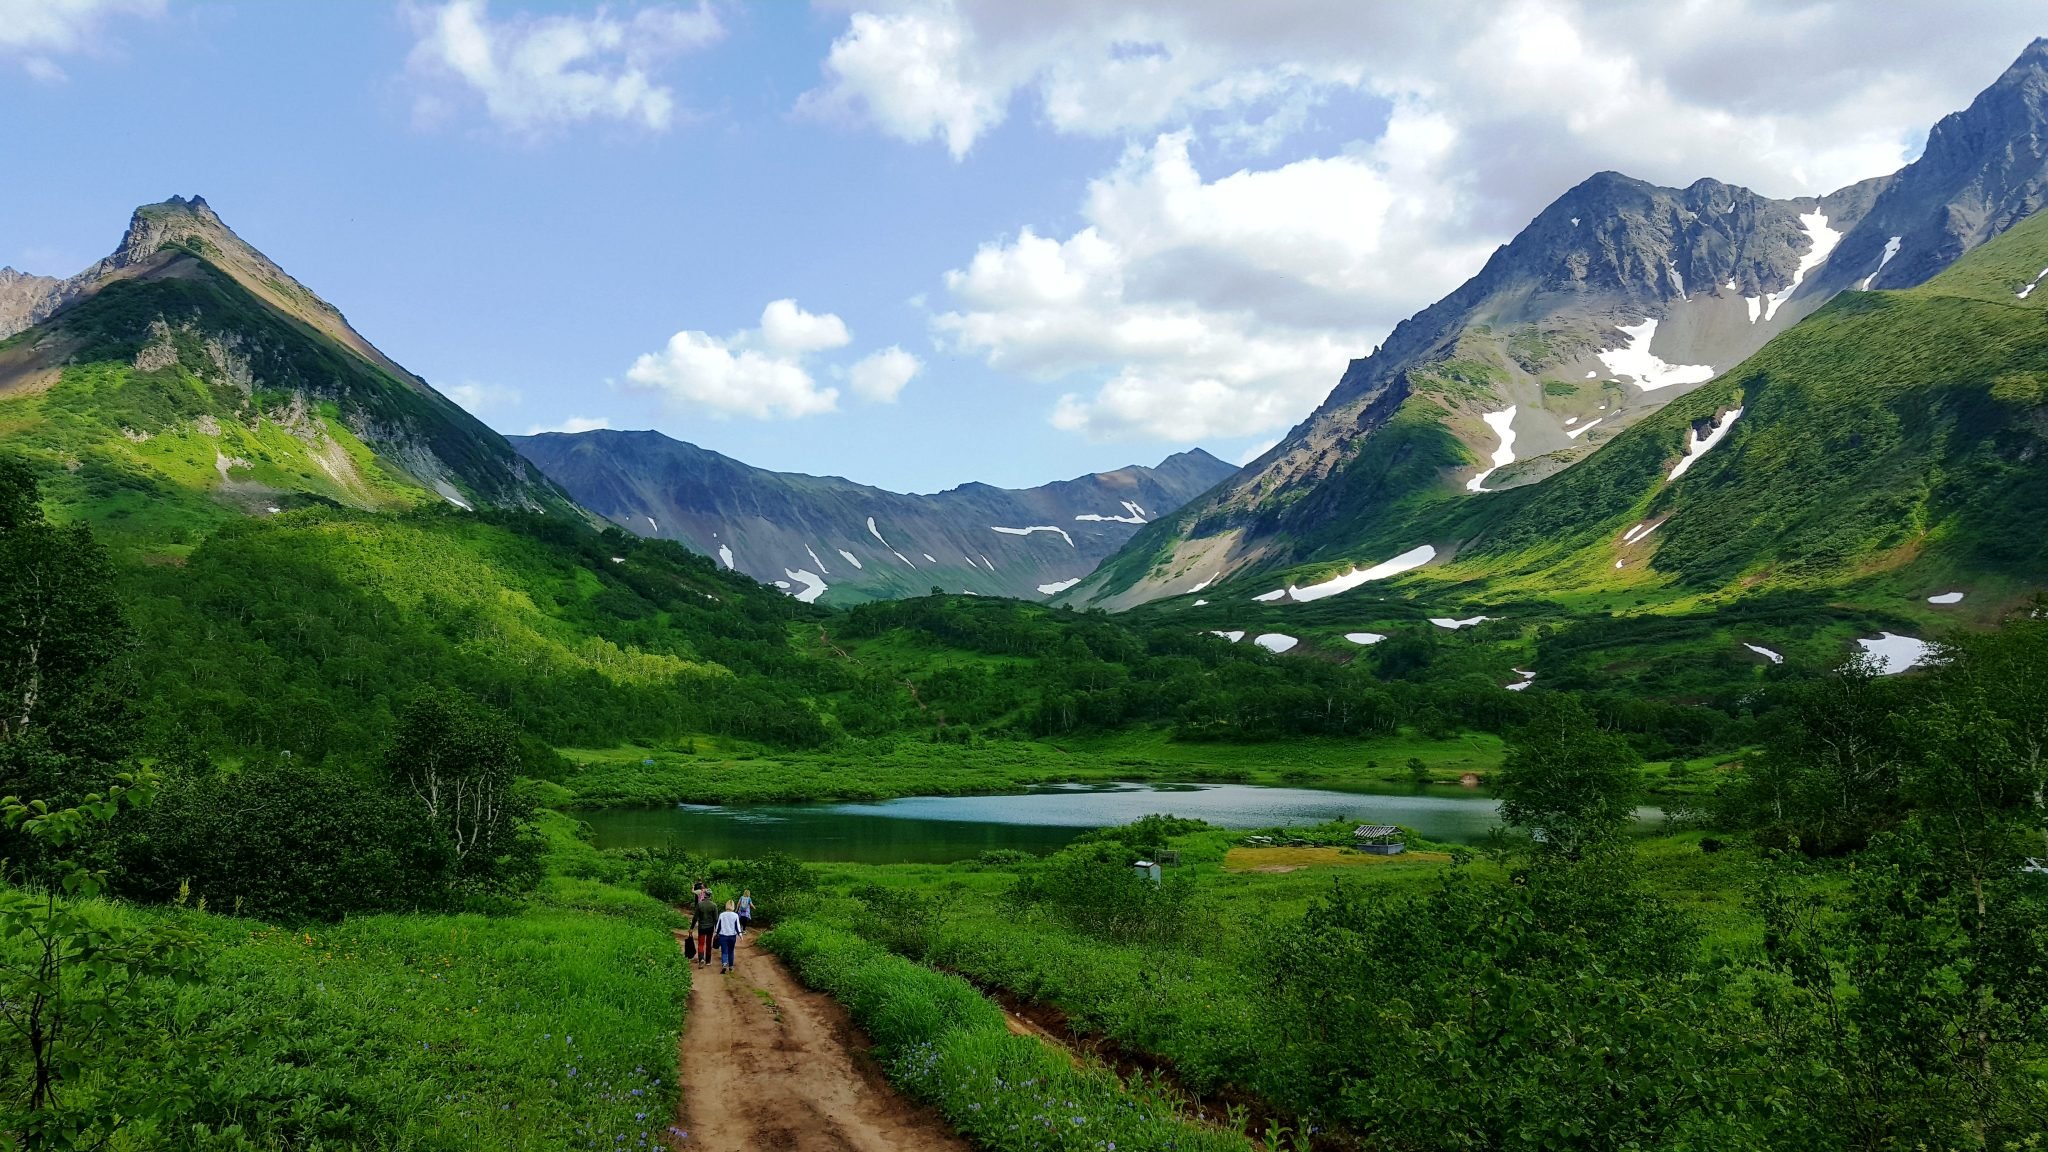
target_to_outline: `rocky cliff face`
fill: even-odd
[[[841,479],[766,471],[654,432],[604,431],[511,438],[516,447],[585,506],[638,534],[676,540],[792,595],[837,604],[926,593],[931,588],[1044,600],[1071,587],[1154,517],[1169,513],[1235,471],[1231,466],[1200,450],[1176,454],[1153,468],[1131,467],[1017,491],[973,483],[932,495],[895,493]]]
[[[1993,238],[2040,209],[2048,196],[2048,39],[2036,39],[2003,75],[1962,111],[1946,116],[1932,128],[1921,157],[1898,172],[1856,228],[1848,231],[1820,280],[1828,292],[1857,288],[1901,288],[1923,283],[1968,251]]]
[[[1321,407],[1227,485],[1143,534],[1071,597],[1122,608],[1234,573],[1327,560],[1375,561],[1374,526],[1390,508],[1420,501],[1462,499],[1539,480],[1577,462],[1672,399],[1733,367],[1844,289],[1919,282],[2038,207],[2043,196],[2044,105],[2048,105],[2048,41],[2039,41],[1967,110],[1938,124],[1923,158],[1905,169],[1818,197],[1775,199],[1712,179],[1667,189],[1614,173],[1599,173],[1561,195],[1457,291],[1398,326],[1381,347],[1351,365]]]
[[[56,296],[65,281],[20,272],[10,267],[0,267],[0,340],[12,336],[45,318],[56,305]]]

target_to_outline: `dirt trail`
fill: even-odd
[[[788,1150],[795,1152],[967,1152],[968,1145],[951,1133],[931,1110],[918,1107],[894,1092],[865,1053],[867,1042],[852,1025],[844,1009],[828,997],[802,988],[774,956],[756,947],[751,936],[741,939],[735,973],[721,977],[716,967],[693,967],[687,1029],[680,1043],[683,1097],[678,1125],[690,1135],[676,1147],[709,1152]]]

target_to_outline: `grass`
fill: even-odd
[[[516,1150],[656,1146],[675,1113],[675,1047],[690,978],[668,929],[679,921],[668,908],[636,892],[556,873],[537,897],[504,915],[376,915],[332,925],[285,926],[194,910],[102,905],[107,919],[174,922],[197,937],[203,966],[197,982],[147,984],[143,1012],[105,1042],[153,1076],[164,1098],[183,1102],[175,1118],[139,1122],[121,1131],[111,1148]]]
[[[1187,1152],[1245,1152],[1251,1145],[1239,1135],[1200,1124],[1175,1095],[1143,1083],[1126,1083],[1104,1066],[1076,1062],[1037,1039],[1011,1034],[999,1009],[957,976],[943,975],[888,952],[852,934],[800,919],[763,936],[763,944],[789,962],[801,981],[842,1001],[874,1040],[891,1080],[911,1095],[935,1105],[950,1124],[980,1148],[1097,1151],[1106,1148],[1183,1150]]]

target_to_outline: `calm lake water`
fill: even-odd
[[[1335,819],[1407,825],[1430,839],[1463,843],[1482,842],[1497,823],[1497,802],[1483,793],[1442,789],[1365,792],[1230,784],[1226,785],[1125,784],[1051,786],[1020,794],[955,797],[912,797],[881,802],[743,806],[684,805],[673,808],[595,810],[578,814],[593,827],[599,847],[650,847],[672,843],[713,857],[746,857],[773,849],[810,862],[943,863],[970,858],[989,849],[1017,849],[1041,854],[1061,847],[1087,829],[1125,823],[1156,812],[1201,819],[1232,829],[1308,825]]]

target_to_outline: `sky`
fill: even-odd
[[[1820,194],[1910,161],[1938,117],[1963,107],[2048,26],[2048,4],[2013,0],[1710,0],[1261,0],[960,0],[521,4],[504,1],[0,0],[0,265],[70,276],[113,249],[135,205],[200,193],[239,234],[335,305],[375,344],[502,432],[650,427],[758,465],[929,493],[972,480],[1017,487],[1158,459],[1197,444],[1233,462],[1254,456],[1307,414],[1396,323],[1454,289],[1551,199],[1603,168],[1677,186],[1707,175],[1776,196]]]

